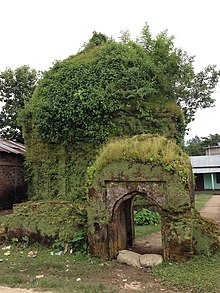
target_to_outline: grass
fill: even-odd
[[[8,256],[4,256],[4,252],[0,247],[0,258],[3,260],[0,263],[0,284],[11,287],[30,288],[34,288],[46,290],[51,290],[56,292],[96,293],[115,293],[120,292],[118,288],[112,285],[110,273],[116,268],[116,272],[126,270],[126,266],[118,271],[116,262],[108,262],[82,254],[75,255],[53,256],[50,255],[50,250],[40,246],[23,249],[17,249],[14,247],[10,250],[11,254]],[[165,262],[161,265],[154,267],[151,271],[152,276],[166,285],[172,286],[180,290],[197,293],[200,292],[220,292],[220,252],[210,256],[196,256],[189,261],[181,263],[169,262]],[[28,253],[31,249],[38,251],[37,258],[32,258],[28,257]],[[140,270],[138,274],[146,274]],[[81,281],[75,281],[80,277]]]
[[[16,249],[16,247],[12,247],[9,257],[4,255],[5,250],[0,249],[0,256],[1,260],[0,265],[0,285],[2,285],[19,288],[37,288],[59,292],[72,292],[89,293],[106,292],[104,293],[117,292],[113,288],[109,288],[101,279],[97,279],[93,276],[100,276],[105,270],[105,265],[109,270],[109,267],[114,267],[114,263],[108,262],[82,254],[75,255],[53,256],[50,255],[50,250],[41,246],[33,246],[35,247],[23,249]],[[36,258],[28,257],[28,251],[33,250],[38,252]]]
[[[152,273],[158,280],[158,278],[162,281],[179,289],[184,289],[188,292],[205,292],[203,293],[212,292],[220,292],[220,277],[219,279],[220,271],[220,252],[216,253],[216,254],[209,257],[205,256],[195,256],[189,261],[181,263],[168,262],[164,262],[163,264],[153,268]]]
[[[155,232],[161,231],[161,225],[145,225],[141,226],[137,225],[139,226],[135,226],[135,238],[141,237]]]
[[[211,195],[209,194],[196,194],[195,197],[195,208],[199,211],[211,197]]]
[[[34,288],[44,290],[50,290],[55,292],[70,293],[116,293],[120,291],[116,281],[113,285],[112,281],[117,277],[119,272],[124,272],[126,275],[127,266],[123,266],[118,269],[116,261],[108,262],[86,255],[80,254],[76,255],[50,256],[50,250],[41,246],[36,246],[23,249],[16,249],[15,245],[10,251],[9,257],[4,255],[5,251],[0,248],[0,259],[3,259],[0,263],[0,285],[24,288]],[[220,292],[220,252],[210,256],[195,256],[189,261],[181,263],[166,262],[151,269],[151,273],[154,279],[160,280],[162,284],[174,287],[176,288],[175,293],[182,289],[186,292],[206,292]],[[146,276],[146,279],[142,278],[143,285],[147,280],[147,273],[139,269],[133,268],[131,274],[133,275],[136,269],[136,274]],[[36,258],[27,257],[30,250],[38,251]],[[116,276],[111,275],[115,269]],[[76,280],[80,277],[80,281]]]
[[[220,252],[218,252],[210,256],[206,256],[202,255],[198,256],[194,256],[191,260],[182,263],[168,262],[164,262],[163,264],[153,268],[152,271],[153,276],[170,285],[175,287],[179,289],[184,289],[188,292],[205,292],[203,293],[212,292],[220,292]],[[212,195],[204,194],[197,194],[195,202],[196,209],[199,211],[205,204],[209,199]]]
[[[81,254],[72,255],[70,254],[62,256],[52,256],[49,249],[41,246],[22,248],[14,245],[11,249],[9,257],[4,255],[5,251],[0,248],[0,285],[24,288],[34,288],[44,290],[50,290],[55,292],[70,293],[116,293],[121,291],[117,280],[118,272],[124,271],[127,277],[127,268],[123,266],[119,268],[115,261],[109,262]],[[151,273],[154,279],[160,280],[163,284],[175,287],[175,291],[182,290],[186,292],[202,292],[206,293],[209,292],[220,293],[220,252],[210,256],[194,256],[191,260],[182,263],[166,262],[151,269]],[[136,238],[153,232],[160,231],[160,225],[148,225],[146,226],[136,226]],[[201,194],[196,196],[196,207],[199,211],[211,196]],[[142,276],[142,285],[147,281],[147,273],[141,270],[135,268],[131,268],[130,275],[137,274]],[[37,258],[27,257],[30,250],[37,251]],[[77,281],[78,277],[81,280]]]

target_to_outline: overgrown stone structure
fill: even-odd
[[[139,194],[146,197],[153,204],[157,206],[161,214],[162,228],[162,250],[164,259],[178,260],[187,259],[193,255],[194,249],[193,229],[194,215],[194,202],[193,181],[190,162],[188,156],[173,142],[158,136],[140,135],[132,138],[113,141],[107,144],[101,151],[95,163],[88,171],[90,175],[88,218],[89,232],[88,231],[90,251],[93,255],[109,259],[115,258],[120,250],[125,249],[134,245],[134,229],[132,209],[135,196]]]
[[[220,249],[220,233],[219,226],[208,220],[204,219],[195,211],[193,181],[190,161],[187,155],[173,142],[164,137],[149,135],[139,135],[132,138],[119,139],[107,143],[101,150],[95,162],[87,171],[87,184],[82,187],[88,195],[87,201],[79,203],[59,201],[43,201],[23,203],[15,206],[13,214],[0,217],[0,237],[9,239],[15,235],[20,237],[27,236],[31,243],[37,241],[41,242],[47,239],[53,242],[57,238],[70,248],[75,245],[73,249],[87,251],[87,234],[90,251],[93,255],[107,259],[114,259],[120,250],[133,246],[135,241],[133,217],[133,203],[136,195],[141,195],[147,198],[152,204],[157,206],[161,214],[162,228],[162,243],[163,259],[168,260],[184,260],[189,258],[194,254],[209,254]]]

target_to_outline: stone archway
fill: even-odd
[[[112,259],[116,257],[119,251],[125,249],[134,245],[134,230],[132,208],[133,201],[136,194],[140,194],[146,197],[160,209],[162,222],[162,253],[164,259],[189,259],[193,253],[193,248],[192,233],[193,233],[191,217],[191,206],[181,212],[172,211],[166,207],[166,181],[123,181],[115,180],[111,181],[107,180],[103,189],[102,194],[103,195],[102,202],[105,206],[105,210],[109,216],[106,224],[99,226],[93,233],[90,228],[89,237],[89,243],[92,254],[99,257],[103,257],[107,259]],[[182,227],[182,229],[178,232],[175,228]]]
[[[110,249],[110,257],[116,256],[119,250],[127,249],[131,250],[135,249],[136,250],[147,251],[146,247],[136,246],[136,240],[134,220],[134,214],[133,216],[134,208],[134,201],[137,195],[141,195],[142,197],[146,197],[148,202],[153,206],[155,206],[159,212],[161,216],[161,224],[163,224],[163,212],[161,206],[157,205],[159,204],[153,200],[146,193],[142,193],[134,189],[133,191],[123,196],[116,202],[114,207],[112,211],[112,216],[111,220],[109,224],[109,230],[111,226],[116,227],[116,231],[114,231],[118,236],[114,238],[118,245],[113,245],[118,249],[115,251]],[[162,246],[159,253],[163,252],[162,251]],[[157,254],[158,252],[158,246],[157,248]],[[111,230],[110,233],[113,233]],[[152,251],[152,247],[150,250]]]
[[[122,250],[134,246],[135,242],[135,238],[133,218],[133,202],[136,195],[139,194],[146,197],[162,211],[164,204],[164,199],[163,192],[166,183],[163,181],[105,181],[105,190],[106,202],[110,210],[111,218],[108,225],[108,233],[111,237],[109,244],[109,259],[113,258],[117,256],[119,250]],[[111,205],[115,202],[114,206]]]
[[[188,156],[182,152],[180,148],[174,143],[167,140],[163,137],[142,135],[133,138],[120,140],[107,144],[100,153],[94,165],[88,171],[91,175],[91,179],[88,197],[88,235],[90,250],[93,255],[109,259],[115,258],[120,250],[124,249],[129,245],[133,245],[134,238],[133,219],[131,213],[132,202],[135,194],[139,193],[146,197],[158,206],[161,212],[162,220],[162,242],[163,258],[176,260],[187,259],[193,255],[193,227],[194,197],[191,166]]]

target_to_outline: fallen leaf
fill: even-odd
[[[2,250],[10,250],[11,249],[11,245],[3,247],[2,246]]]
[[[65,255],[68,250],[68,243],[66,243],[65,246],[64,251],[64,253]]]
[[[28,258],[29,257],[35,258],[37,255],[37,251],[33,252],[34,251],[30,251],[28,254]]]
[[[62,256],[64,254],[63,251],[58,251],[60,252],[55,252],[55,255],[60,256]]]
[[[42,275],[36,275],[36,279],[39,279],[44,277],[43,273]]]

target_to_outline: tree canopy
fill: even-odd
[[[49,142],[74,141],[85,140],[102,142],[113,136],[133,135],[147,132],[162,134],[169,138],[173,138],[180,142],[184,135],[188,123],[194,119],[194,115],[197,109],[213,106],[214,101],[211,97],[219,77],[219,72],[215,70],[215,66],[208,65],[202,72],[196,73],[193,67],[194,57],[190,57],[181,49],[175,48],[173,37],[168,36],[165,31],[152,38],[148,26],[145,26],[139,39],[132,41],[127,34],[121,37],[121,42],[116,42],[104,35],[94,32],[93,36],[81,52],[55,64],[43,77],[26,111],[26,116],[32,116],[32,123],[44,140]]]
[[[119,42],[95,32],[89,42],[84,45],[80,52],[54,64],[44,75],[40,81],[31,99],[25,106],[22,117],[25,139],[29,151],[26,157],[26,164],[31,182],[29,186],[34,197],[39,199],[52,198],[85,199],[85,176],[87,168],[95,159],[96,154],[102,144],[112,138],[133,136],[139,134],[157,134],[162,135],[181,144],[188,124],[192,120],[197,109],[201,107],[210,107],[214,102],[211,96],[219,77],[219,73],[214,66],[209,66],[201,72],[196,73],[193,66],[194,58],[189,56],[181,49],[175,48],[173,36],[168,36],[167,32],[160,33],[153,38],[147,24],[138,39],[132,41],[128,32],[123,33]]]
[[[187,141],[186,147],[185,149],[189,156],[198,156],[205,155],[205,148],[209,146],[218,146],[220,142],[220,135],[218,134],[209,134],[209,136],[207,137],[200,137],[196,136],[191,139]]]
[[[19,142],[23,142],[21,127],[18,122],[18,112],[23,109],[25,105],[31,97],[37,84],[38,78],[39,80],[40,73],[33,69],[25,65],[13,70],[10,68],[6,68],[6,70],[0,73],[0,102],[4,102],[2,108],[0,112],[0,136],[9,139]]]

